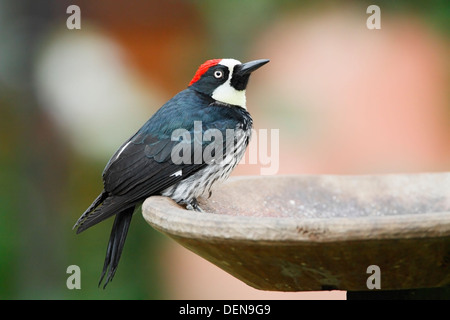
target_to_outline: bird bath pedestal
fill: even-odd
[[[247,284],[257,289],[277,291],[348,290],[348,298],[413,297],[418,292],[446,292],[450,282],[450,173],[434,173],[429,174],[354,176],[312,175],[306,176],[236,177],[217,187],[210,199],[201,199],[200,203],[203,213],[186,210],[167,197],[151,197],[143,203],[143,216],[150,225]],[[371,289],[374,284],[380,287]]]

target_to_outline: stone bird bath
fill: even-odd
[[[188,211],[166,197],[151,197],[145,201],[142,208],[143,216],[150,225],[247,284],[258,289],[279,291],[338,290],[359,291],[368,290],[367,282],[372,273],[366,269],[373,265],[380,267],[380,280],[381,290],[401,290],[405,289],[445,287],[450,285],[450,173],[431,173],[427,174],[408,174],[353,176],[315,175],[255,177],[248,176],[232,178],[215,189],[211,198],[199,201],[204,213]]]

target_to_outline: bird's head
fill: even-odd
[[[210,96],[217,101],[246,108],[246,101],[245,92],[248,82],[251,73],[270,61],[266,59],[256,60],[244,63],[234,59],[214,59],[207,61],[200,66],[189,85],[192,88],[197,91]]]

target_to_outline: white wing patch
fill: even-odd
[[[169,176],[169,177],[176,176],[174,177],[181,176],[182,176],[182,170],[180,170],[176,172]]]

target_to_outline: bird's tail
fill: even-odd
[[[135,204],[128,204],[119,196],[109,196],[104,190],[94,201],[78,220],[73,228],[77,228],[77,234],[106,219],[114,215],[116,216],[112,229],[108,245],[103,269],[99,283],[99,287],[105,276],[107,274],[103,289],[112,280],[116,271],[119,262],[126,238],[133,213],[135,209]]]
[[[127,235],[133,213],[135,208],[131,207],[117,214],[116,215],[109,239],[107,250],[102,273],[100,278],[99,285],[100,286],[106,274],[106,279],[103,288],[105,288],[109,281],[112,281],[118,265],[124,245]]]

